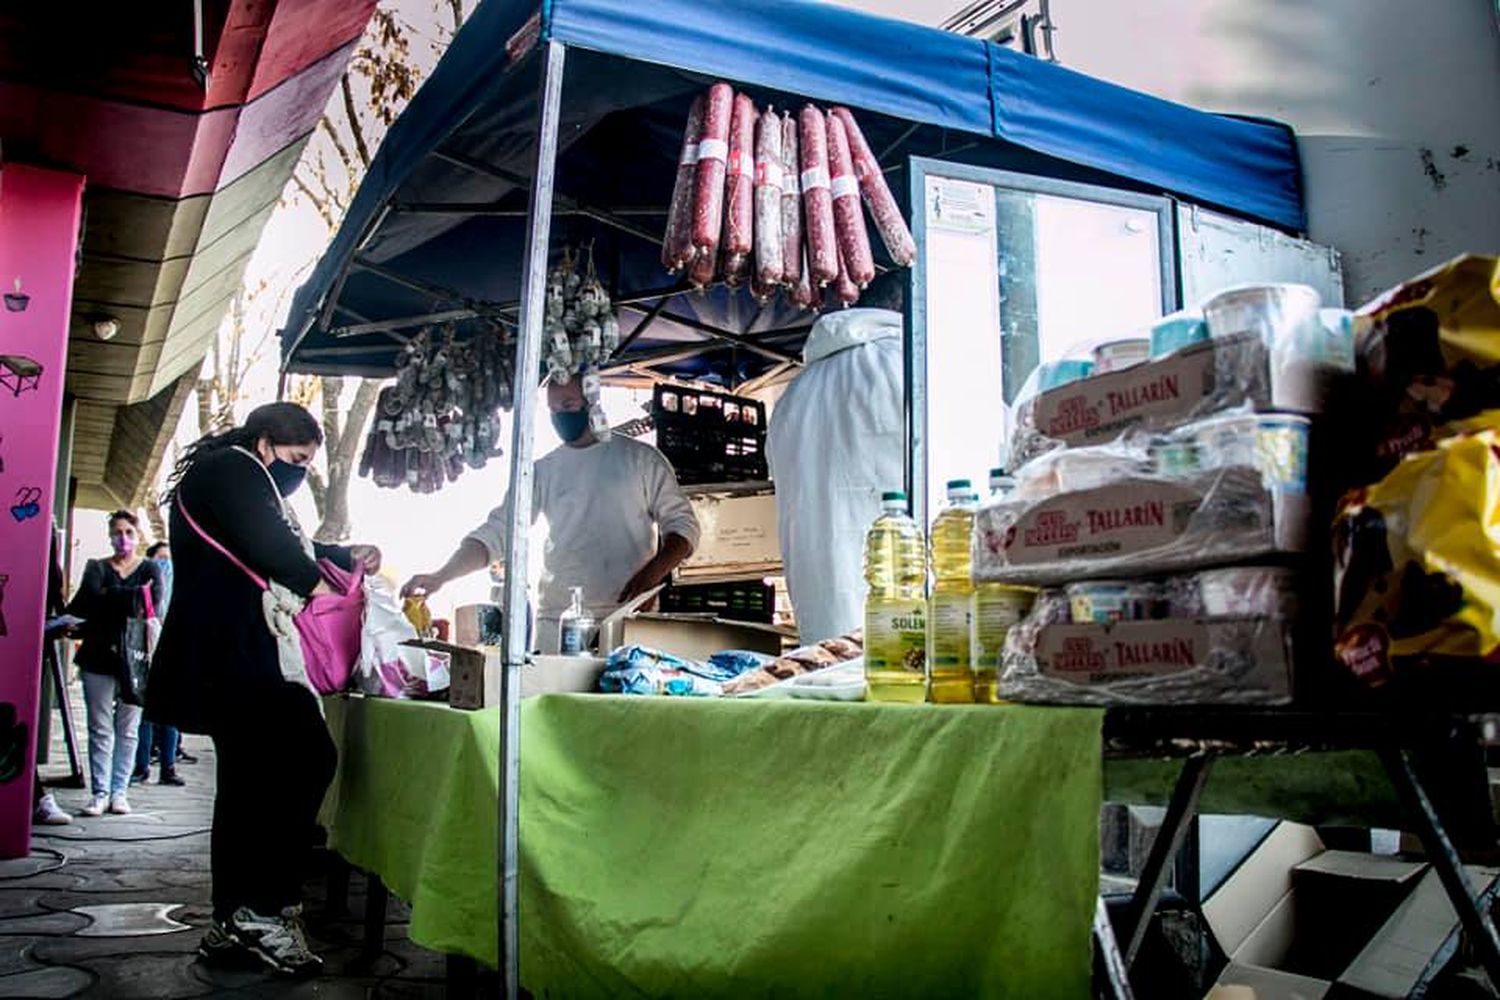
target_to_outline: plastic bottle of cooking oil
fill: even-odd
[[[975,507],[970,480],[952,480],[947,483],[947,504],[932,523],[930,550],[933,584],[929,602],[927,644],[928,700],[940,703],[968,703],[974,700],[971,654],[970,616],[972,611],[971,543]]]
[[[917,524],[906,514],[906,494],[896,491],[882,495],[882,513],[866,534],[865,575],[868,588],[865,607],[865,666],[870,700],[897,702],[923,702],[925,691],[926,552],[923,535]]]
[[[974,701],[982,703],[999,703],[996,690],[999,659],[1008,630],[1027,614],[1035,597],[1035,589],[984,581],[975,581],[972,627],[971,663],[973,674]],[[1015,480],[1002,468],[989,471],[990,503],[1003,501],[1015,487]]]

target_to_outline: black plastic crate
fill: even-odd
[[[771,624],[774,619],[776,597],[775,587],[760,580],[708,584],[670,585],[663,590],[660,596],[660,607],[663,612],[676,613],[711,614],[727,620]]]
[[[657,447],[672,464],[681,483],[686,485],[767,480],[769,476],[765,454],[766,416],[764,405],[754,399],[670,385],[658,385],[653,393],[652,415],[657,437]]]

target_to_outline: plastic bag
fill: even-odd
[[[722,668],[714,668],[647,647],[631,645],[617,649],[609,655],[606,667],[599,680],[599,688],[602,692],[624,694],[718,697],[722,692],[721,685],[712,675],[722,673]]]
[[[365,613],[362,631],[360,659],[357,672],[357,689],[368,695],[392,698],[420,698],[448,687],[448,672],[441,659],[423,649],[401,645],[418,637],[416,630],[406,615],[389,581],[379,576],[365,576],[363,583],[365,594]]]
[[[1410,455],[1377,484],[1345,494],[1334,523],[1337,658],[1352,674],[1374,687],[1388,682],[1400,661],[1452,657],[1500,660],[1500,461],[1500,411],[1492,411],[1464,426],[1467,431],[1441,441],[1435,449]]]

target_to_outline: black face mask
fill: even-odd
[[[569,443],[579,440],[589,429],[590,423],[588,410],[577,410],[575,411],[555,411],[550,414],[552,424],[562,441]]]
[[[278,458],[273,458],[272,463],[267,467],[280,495],[285,498],[295,492],[304,482],[308,471],[307,467],[286,462]]]

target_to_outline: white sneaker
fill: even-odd
[[[79,811],[79,815],[86,817],[97,817],[103,815],[109,807],[109,797],[104,795],[95,795],[92,800]]]
[[[131,814],[132,810],[124,793],[115,793],[110,797],[109,804],[109,812],[120,815],[126,815]]]
[[[229,937],[257,956],[267,965],[279,972],[294,975],[314,975],[322,965],[322,960],[310,950],[302,927],[300,906],[287,907],[279,916],[263,916],[252,911],[247,907],[241,907],[232,915],[225,928]]]
[[[58,805],[52,793],[45,793],[36,805],[34,816],[34,822],[38,824],[51,825],[67,825],[71,824],[71,819]]]

